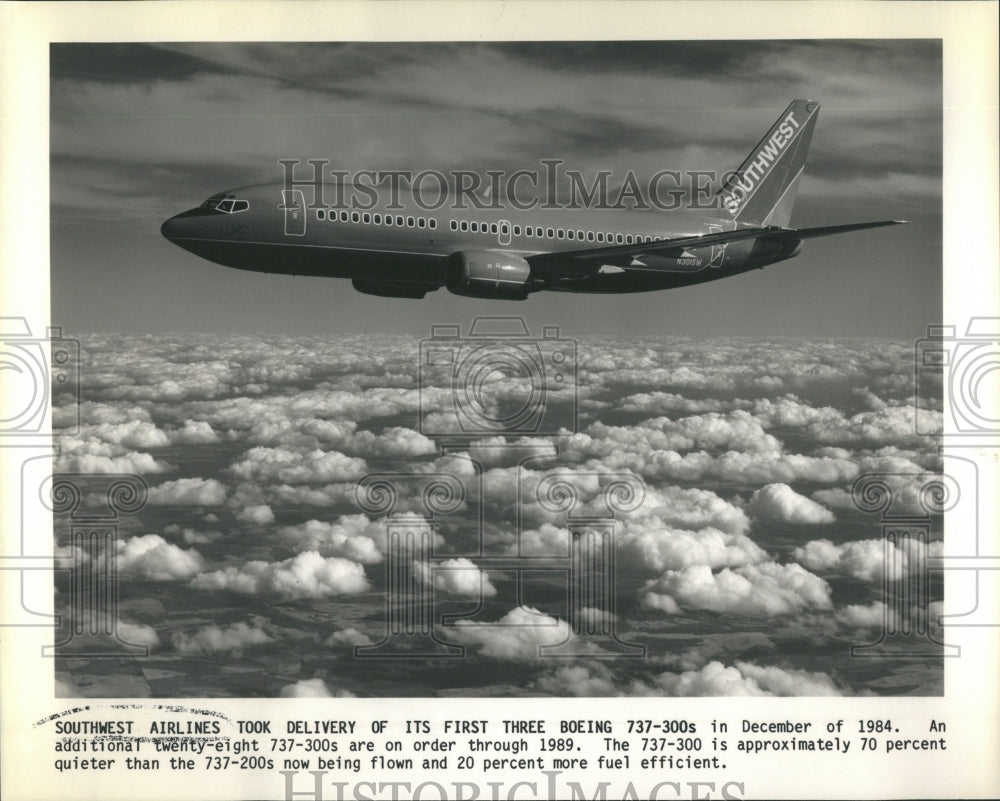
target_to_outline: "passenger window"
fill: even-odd
[[[462,220],[464,221],[461,221],[461,230],[464,232],[468,230],[468,225],[467,221]]]
[[[450,228],[453,232],[454,231],[458,230],[458,225],[456,220],[450,220]]]
[[[381,224],[381,215],[377,214],[376,213],[373,217],[374,224],[379,225]]]
[[[626,235],[626,243],[628,244],[632,244],[633,242],[633,237],[630,233],[629,235]]]
[[[325,210],[319,208],[316,212],[316,216],[318,220],[324,220],[325,218]]]
[[[498,227],[496,223],[493,223],[490,227],[490,229],[492,234],[497,234],[498,232]]]
[[[557,239],[563,239],[564,237],[564,229],[560,228],[556,230]]]
[[[347,222],[349,218],[348,212],[346,211],[341,211],[340,214],[340,218],[341,222]]]
[[[428,221],[429,227],[432,229],[436,229],[436,219],[432,218],[431,217]]]
[[[569,240],[573,240],[575,238],[575,234],[573,230],[571,229],[567,231],[567,237]]]
[[[604,236],[603,232],[597,232],[596,237],[598,242],[603,242],[604,240]]]
[[[588,233],[587,231],[587,239],[589,242],[593,242],[595,238],[594,233],[593,231],[589,231]]]
[[[366,225],[371,223],[371,218],[370,214],[364,212],[363,217],[363,221]]]
[[[410,216],[408,217],[407,218],[407,226],[412,228],[415,224],[415,220],[414,217]]]
[[[404,225],[404,219],[401,215],[397,215],[395,219],[395,222],[396,226],[401,227]]]
[[[359,222],[360,218],[360,216],[358,212],[353,212],[351,215],[351,221],[355,223]]]
[[[521,234],[521,229],[519,225],[515,225],[513,229],[513,232],[514,236],[520,236]]]
[[[417,218],[417,223],[419,228],[425,228],[426,224],[426,219],[422,217],[418,217],[420,218]]]
[[[577,237],[580,241],[584,240],[585,236],[584,232],[582,230],[578,230],[577,233]]]
[[[554,236],[554,229],[550,227],[551,228],[547,228],[547,237],[549,238],[553,238]]]
[[[623,234],[619,233],[616,237],[616,241],[620,244],[624,242],[624,238]]]

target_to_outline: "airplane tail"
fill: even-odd
[[[716,196],[717,208],[739,222],[755,225],[788,227],[798,187],[820,107],[819,103],[798,98],[792,102],[751,152],[736,172],[729,175]]]

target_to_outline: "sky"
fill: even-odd
[[[52,321],[73,332],[427,333],[431,324],[466,321],[478,314],[522,314],[533,328],[557,323],[565,334],[917,338],[941,318],[942,61],[937,40],[827,40],[823,41],[259,44],[53,44],[50,51],[51,249]],[[813,98],[823,105],[791,224],[805,226],[887,219],[908,219],[911,225],[809,241],[797,259],[730,279],[683,289],[629,296],[597,296],[539,293],[523,304],[460,298],[440,289],[422,301],[376,298],[355,293],[348,281],[253,274],[211,264],[175,247],[158,234],[162,221],[225,188],[280,178],[279,158],[321,158],[342,169],[516,169],[558,157],[570,168],[650,176],[660,170],[733,170],[793,97]]]

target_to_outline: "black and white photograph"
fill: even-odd
[[[55,668],[68,696],[941,695],[940,581],[912,582],[942,546],[941,511],[922,504],[921,487],[940,474],[941,378],[930,366],[913,386],[912,344],[941,303],[942,62],[939,40],[675,42],[53,44],[51,51],[52,311],[80,341],[81,403],[53,409],[55,422],[80,426],[60,439],[57,474],[138,474],[149,487],[147,501],[116,538],[120,639],[149,651],[140,660],[86,660],[87,637],[68,637]],[[880,518],[855,482],[866,474],[885,476],[897,512],[927,516],[927,526],[884,547]],[[911,619],[920,629],[890,642],[885,635]]]
[[[583,3],[199,4],[147,3],[44,22],[17,2],[3,41],[30,90],[5,69],[3,135],[5,170],[0,439],[3,474],[4,795],[14,798],[451,798],[993,797],[1000,778],[990,759],[1000,701],[989,666],[1000,656],[1000,564],[992,483],[999,478],[996,158],[981,147],[997,129],[979,85],[997,36],[970,33],[986,4],[933,5],[924,17],[895,3],[682,4]],[[48,778],[10,774],[12,755]]]

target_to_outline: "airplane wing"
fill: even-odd
[[[890,225],[905,224],[904,220],[881,221],[798,229],[788,229],[775,226],[742,228],[734,230],[648,242],[574,250],[548,252],[526,257],[531,267],[543,273],[552,272],[575,274],[590,274],[604,264],[618,264],[627,270],[631,259],[646,255],[678,256],[687,250],[725,244],[736,241],[762,238],[782,241],[807,239]],[[643,272],[654,268],[644,266]]]

